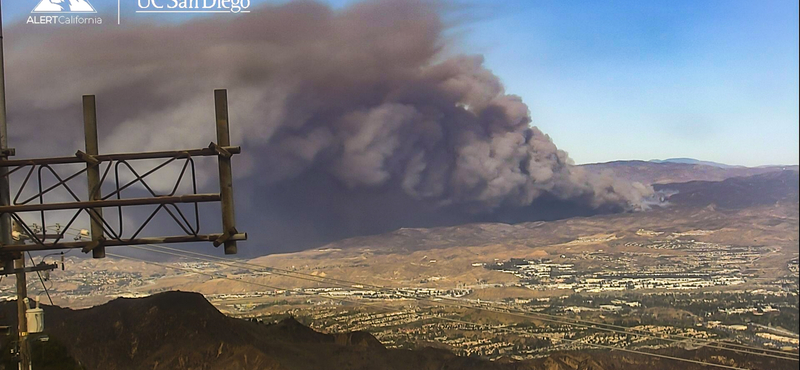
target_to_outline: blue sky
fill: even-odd
[[[522,96],[530,107],[534,122],[579,163],[627,159],[687,157],[744,165],[797,164],[799,152],[798,79],[798,1],[785,0],[743,1],[732,0],[656,1],[593,1],[488,0],[470,2],[465,13],[473,18],[452,31],[455,44],[450,53],[484,54],[488,67],[501,77],[509,92]],[[4,22],[8,24],[26,17],[39,0],[3,0]],[[117,5],[115,0],[89,0],[100,12],[114,19]],[[336,8],[355,1],[330,0]],[[131,21],[136,16],[123,14],[122,22]],[[137,0],[122,0],[124,5],[135,6]],[[164,15],[163,21],[174,21],[174,15]]]

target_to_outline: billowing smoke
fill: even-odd
[[[262,6],[239,16],[212,17],[178,24],[148,24],[70,27],[13,26],[6,37],[12,145],[27,155],[71,154],[80,146],[80,94],[97,94],[103,152],[111,152],[206,146],[214,138],[212,88],[228,88],[234,144],[242,145],[246,154],[236,159],[239,227],[250,232],[260,252],[298,249],[340,237],[381,232],[400,227],[442,225],[473,221],[518,221],[637,209],[650,188],[591,175],[572,165],[567,153],[558,149],[549,137],[531,124],[531,113],[519,97],[506,94],[500,79],[485,67],[480,56],[453,56],[448,47],[442,2],[396,1],[361,2],[338,12],[315,2],[295,2],[279,6]]]

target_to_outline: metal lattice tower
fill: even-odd
[[[4,177],[17,173],[24,175],[24,179],[8,205],[0,205],[0,216],[9,216],[18,228],[32,243],[11,243],[0,246],[0,259],[9,259],[12,254],[33,251],[79,248],[85,253],[92,252],[94,258],[105,257],[105,247],[157,243],[211,242],[216,246],[224,245],[225,254],[236,254],[238,240],[246,240],[246,235],[236,230],[233,199],[231,157],[241,151],[240,147],[230,145],[228,129],[227,98],[226,90],[215,90],[217,141],[204,148],[165,151],[110,154],[98,154],[97,126],[95,96],[88,95],[83,98],[86,151],[77,150],[75,156],[28,159],[0,160],[0,168],[5,169]],[[220,189],[218,193],[198,193],[194,158],[217,156]],[[222,215],[222,231],[218,233],[201,234],[199,203],[220,202]],[[159,212],[167,213],[184,235],[143,237],[142,232]],[[49,211],[74,211],[62,231],[54,233],[39,232],[25,221],[23,214],[37,214],[42,231],[47,229]],[[147,181],[169,164],[180,164],[180,172],[170,193],[158,193]],[[146,219],[126,235],[124,227],[126,219],[123,212],[125,207],[156,205]],[[65,233],[82,214],[90,218],[91,241],[65,241]],[[68,182],[85,175],[89,196],[83,199]],[[66,191],[72,199],[67,202],[47,203],[44,196],[56,190]],[[137,171],[131,162],[157,159],[160,163],[145,171]],[[122,197],[123,191],[137,186],[149,196],[129,198]],[[190,179],[191,193],[178,193],[179,188],[184,179]],[[104,215],[110,208],[116,210],[117,220],[116,225]],[[102,185],[109,182],[115,186],[108,194],[101,194]],[[38,186],[34,195],[22,197],[24,190],[32,186]],[[180,203],[193,206],[193,211],[188,214],[179,208]],[[53,185],[45,186],[45,176],[57,179]],[[68,174],[58,169],[59,165],[72,165]],[[75,164],[85,164],[85,168],[74,170]],[[126,181],[126,173],[131,174],[134,179]]]

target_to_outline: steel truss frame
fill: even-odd
[[[12,244],[0,246],[0,256],[28,251],[79,248],[84,252],[94,251],[93,256],[100,258],[104,256],[104,247],[156,243],[211,242],[216,246],[224,244],[226,254],[236,253],[236,241],[246,240],[247,235],[236,230],[233,214],[233,202],[230,157],[241,152],[241,147],[229,145],[226,90],[215,90],[215,104],[217,120],[217,143],[212,142],[207,148],[183,150],[109,154],[96,154],[96,120],[93,96],[84,96],[84,122],[88,153],[78,150],[74,157],[60,157],[12,160],[0,155],[0,167],[7,167],[6,177],[18,172],[25,176],[10,205],[0,205],[0,216],[9,215],[19,227],[19,231],[35,244]],[[217,156],[220,173],[220,193],[197,194],[197,180],[194,158]],[[220,202],[222,207],[223,233],[200,234],[199,202]],[[184,234],[164,237],[140,237],[141,233],[160,211],[165,211]],[[174,163],[179,164],[181,169],[169,193],[159,194],[147,182],[148,176]],[[157,206],[130,236],[123,236],[123,207],[153,205]],[[82,213],[88,215],[92,224],[91,239],[86,241],[64,242],[65,234]],[[46,211],[75,210],[67,224],[55,234],[48,234]],[[88,200],[82,200],[69,185],[70,181],[86,174],[88,185]],[[73,200],[68,202],[46,203],[43,196],[57,189],[64,189]],[[19,214],[38,211],[43,233],[37,233],[36,227],[27,224]],[[131,163],[138,160],[161,160],[159,164],[139,174]],[[149,196],[136,198],[123,198],[121,192],[139,184]],[[58,165],[85,164],[85,168],[73,172],[66,177],[59,175]],[[115,228],[103,215],[103,208],[117,208],[118,224]],[[109,177],[112,167],[114,191],[101,196],[102,186]],[[38,183],[38,193],[22,199],[22,194],[32,181]],[[185,177],[191,180],[191,193],[177,194]],[[57,181],[46,188],[43,181],[48,174]],[[187,215],[178,204],[192,204],[192,211]],[[133,180],[124,180],[124,170],[133,176]]]

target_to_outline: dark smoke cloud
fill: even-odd
[[[263,6],[237,17],[214,17],[175,25],[141,24],[124,26],[40,27],[18,25],[10,29],[6,39],[11,139],[20,152],[69,155],[80,146],[80,94],[97,94],[104,152],[110,152],[205,146],[214,138],[212,88],[229,88],[233,141],[247,152],[236,161],[239,219],[257,242],[266,242],[257,253],[296,249],[341,237],[381,232],[400,227],[441,225],[473,221],[517,221],[639,209],[650,188],[589,174],[572,165],[568,155],[532,124],[529,109],[517,96],[506,94],[498,77],[484,67],[480,56],[451,56],[446,50],[444,3],[419,1],[376,1],[356,4],[338,12],[315,2],[295,2],[280,6]]]

